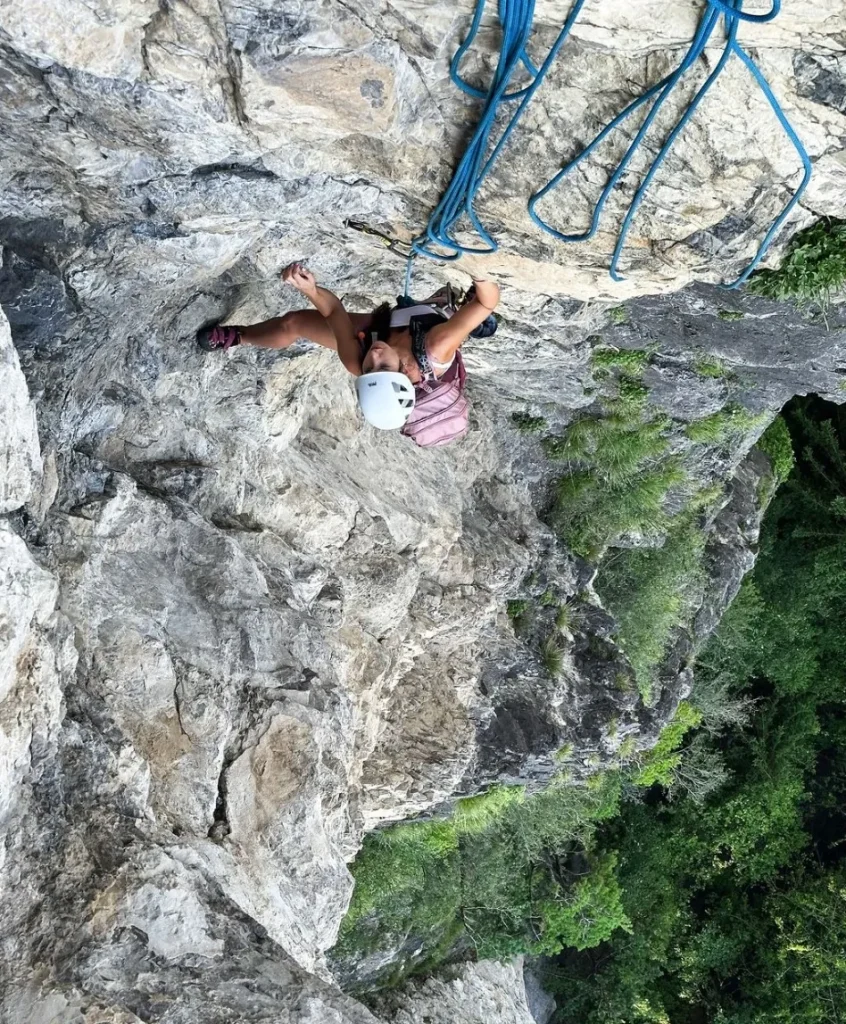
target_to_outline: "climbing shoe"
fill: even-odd
[[[233,346],[240,344],[240,328],[235,326],[214,325],[214,326],[202,329],[197,334],[197,342],[200,347],[207,351],[227,350]]]

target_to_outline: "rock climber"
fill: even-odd
[[[403,298],[395,309],[386,303],[370,313],[348,313],[336,295],[317,284],[314,275],[300,263],[293,263],[282,272],[282,280],[300,291],[316,309],[295,311],[251,326],[218,325],[198,331],[198,344],[207,351],[225,351],[239,343],[273,349],[286,348],[301,337],[335,351],[348,371],[357,378],[356,389],[362,414],[369,423],[384,430],[405,427],[415,406],[416,390],[422,387],[431,393],[433,383],[446,383],[458,378],[463,391],[463,369],[459,350],[468,335],[487,337],[497,329],[493,314],[500,297],[499,287],[489,279],[477,278],[461,305],[449,285],[419,305]],[[428,441],[415,437],[418,444],[442,444],[451,438]]]

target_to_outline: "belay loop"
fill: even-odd
[[[621,280],[617,267],[632,221],[651,183],[677,139],[733,55],[737,56],[751,73],[800,158],[804,173],[798,188],[765,235],[752,261],[728,288],[736,288],[746,280],[762,260],[772,242],[807,188],[812,172],[811,160],[760,69],[736,39],[740,22],[761,23],[772,21],[780,12],[781,0],[773,0],[769,11],[754,14],[743,10],[743,0],[708,0],[692,42],[678,68],[625,107],[590,144],[529,199],[528,211],[536,225],[562,242],[585,241],[595,236],[604,207],[671,93],[704,52],[722,18],[726,31],[722,56],[663,143],[632,199],[621,225],[609,269],[612,280]],[[417,255],[453,261],[465,254],[491,254],[499,246],[482,224],[474,208],[477,193],[571,31],[586,0],[574,0],[560,32],[542,65],[536,69],[526,50],[534,19],[534,0],[499,0],[498,14],[502,32],[501,54],[487,93],[468,84],[459,74],[459,65],[478,34],[486,0],[479,0],[468,35],[453,59],[449,75],[460,90],[484,101],[481,118],[446,190],[430,218],[425,232],[412,241],[406,276],[406,294],[409,290],[413,257]],[[651,102],[646,118],[607,182],[593,211],[589,228],[583,233],[570,234],[557,230],[537,213],[536,205],[636,110]],[[461,245],[455,238],[456,223],[466,215],[483,245],[475,247]],[[503,104],[520,101],[487,157],[491,134]],[[513,77],[521,66],[533,78],[529,86],[508,90]]]

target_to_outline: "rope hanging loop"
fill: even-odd
[[[780,12],[781,0],[773,0],[769,11],[755,15],[743,10],[743,0],[707,0],[692,43],[677,69],[631,102],[605,126],[587,147],[565,166],[542,188],[530,198],[528,208],[532,221],[546,232],[562,242],[584,242],[596,234],[606,202],[619,182],[665,103],[685,74],[702,56],[721,19],[725,28],[725,40],[722,53],[714,69],[697,91],[668,135],[637,190],[622,221],[609,269],[612,280],[621,281],[618,265],[633,219],[651,183],[679,136],[719,77],[732,56],[738,57],[758,84],[785,133],[797,152],[803,168],[802,180],[776,220],[771,225],[752,260],[738,277],[725,287],[734,289],[744,283],[760,263],[778,232],[800,200],[811,179],[812,165],[807,152],[761,71],[736,38],[741,22],[771,22]],[[537,213],[536,206],[541,199],[555,188],[565,176],[583,161],[618,127],[644,104],[650,104],[646,117],[607,182],[593,210],[589,227],[582,233],[567,233],[557,230]]]
[[[528,200],[528,213],[536,225],[561,242],[584,242],[596,235],[604,208],[662,109],[687,72],[700,60],[720,22],[724,25],[725,40],[719,60],[667,136],[634,195],[621,224],[608,271],[613,280],[621,281],[618,265],[634,217],[662,163],[733,55],[739,58],[758,85],[802,162],[803,177],[796,190],[767,232],[751,262],[728,288],[740,287],[760,263],[780,229],[802,197],[811,177],[812,167],[809,156],[760,69],[737,40],[740,23],[767,23],[780,14],[781,0],[772,0],[769,11],[754,13],[743,10],[744,0],[706,0],[694,38],[677,69],[643,92],[612,119],[584,149]],[[498,244],[477,215],[475,204],[480,189],[571,32],[587,0],[572,0],[565,22],[542,64],[538,68],[528,55],[527,47],[533,27],[535,0],[498,0],[498,16],[501,34],[499,58],[487,91],[464,80],[459,67],[480,31],[486,0],[478,0],[467,36],[454,55],[450,69],[451,80],[464,93],[483,102],[479,121],[446,189],[430,217],[425,230],[411,242],[406,275],[406,294],[410,286],[413,260],[418,256],[451,262],[465,255],[487,255],[498,251]],[[537,213],[537,204],[635,112],[648,104],[645,119],[612,173],[594,207],[588,229],[579,233],[566,233],[555,228]],[[455,229],[463,217],[468,220],[480,243],[472,246],[458,242]],[[503,108],[517,102],[493,146],[490,140]],[[530,76],[530,84],[516,87],[512,82],[521,69]]]
[[[429,219],[426,230],[412,242],[412,254],[453,261],[466,254],[483,255],[496,252],[499,246],[476,213],[475,203],[480,187],[493,167],[535,93],[544,80],[554,60],[567,38],[586,0],[573,0],[567,18],[541,66],[536,67],[526,50],[533,26],[535,0],[499,0],[498,14],[501,36],[499,58],[487,91],[471,85],[461,76],[460,67],[464,57],[476,39],[485,9],[486,0],[478,1],[468,34],[453,58],[450,70],[451,81],[464,93],[483,101],[482,111],[476,128],[445,192]],[[456,239],[456,226],[463,217],[467,217],[481,244],[473,246],[462,244]],[[501,111],[514,101],[518,105],[506,122],[496,142],[491,150],[491,136]],[[521,68],[531,77],[530,83],[523,87],[512,87],[513,80]]]

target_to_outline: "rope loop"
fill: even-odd
[[[465,254],[482,255],[497,252],[498,244],[477,215],[475,205],[478,192],[567,38],[586,0],[573,0],[569,14],[543,63],[538,68],[528,55],[527,46],[534,22],[535,0],[499,0],[498,15],[501,37],[499,59],[486,92],[471,85],[459,74],[462,60],[475,40],[482,21],[486,0],[478,0],[469,32],[451,62],[450,77],[460,90],[483,101],[480,119],[448,186],[431,216],[424,232],[412,242],[412,254],[454,262]],[[466,216],[480,243],[467,246],[456,239],[457,223]],[[493,144],[492,135],[504,104],[519,101]],[[522,67],[532,79],[527,86],[513,88],[513,79]]]
[[[528,213],[536,225],[561,242],[583,242],[595,236],[606,204],[663,107],[685,74],[700,60],[721,20],[724,24],[725,40],[720,58],[665,139],[659,151],[642,180],[623,218],[609,268],[611,278],[620,281],[618,265],[632,221],[662,163],[733,55],[738,57],[757,83],[801,161],[804,173],[800,184],[765,235],[752,261],[728,288],[736,288],[750,277],[806,189],[812,173],[811,159],[761,71],[736,38],[741,23],[768,23],[780,14],[781,0],[771,0],[770,10],[757,14],[743,11],[744,0],[706,0],[694,38],[677,69],[634,99],[574,158],[528,200]],[[479,122],[442,197],[430,217],[424,232],[412,241],[406,276],[406,292],[409,288],[413,258],[420,256],[451,262],[466,254],[483,255],[497,252],[498,244],[476,214],[475,204],[480,189],[571,32],[586,0],[573,0],[559,34],[539,68],[529,57],[527,47],[533,27],[535,0],[498,0],[498,18],[501,35],[499,58],[487,91],[470,84],[460,74],[461,63],[476,39],[484,15],[486,0],[478,0],[468,33],[451,61],[450,78],[459,90],[483,102]],[[648,105],[646,116],[608,180],[594,208],[588,228],[580,233],[561,232],[537,214],[536,205],[628,118],[643,106]],[[457,224],[466,217],[480,242],[473,246],[461,243],[456,238]],[[518,101],[493,145],[491,139],[503,106]],[[521,67],[531,78],[529,85],[514,87],[512,81]]]
[[[782,128],[798,154],[803,168],[803,179],[766,233],[753,258],[738,277],[725,287],[736,288],[745,282],[760,263],[781,228],[801,198],[810,181],[812,166],[807,152],[761,71],[736,38],[741,22],[765,22],[773,20],[780,12],[781,0],[773,0],[770,11],[759,15],[743,12],[743,0],[707,0],[694,39],[677,69],[632,101],[602,129],[600,133],[544,186],[529,199],[528,208],[531,219],[546,232],[559,240],[569,242],[585,241],[595,236],[607,201],[624,174],[665,103],[688,70],[700,59],[721,19],[725,22],[725,40],[722,53],[713,70],[699,88],[666,138],[639,185],[622,221],[609,267],[610,276],[616,281],[622,280],[618,270],[619,261],[634,218],[654,178],[678,138],[718,79],[732,56],[738,57],[761,89]],[[537,204],[632,114],[649,103],[646,117],[608,180],[594,208],[588,228],[580,233],[565,233],[555,228],[541,217],[536,210]]]
[[[718,9],[726,15],[731,17],[735,17],[743,21],[757,23],[765,23],[774,20],[780,12],[781,6],[781,0],[772,0],[772,5],[770,11],[762,14],[755,14],[742,11],[739,5],[736,7],[732,6],[731,0],[706,0],[713,7]]]

